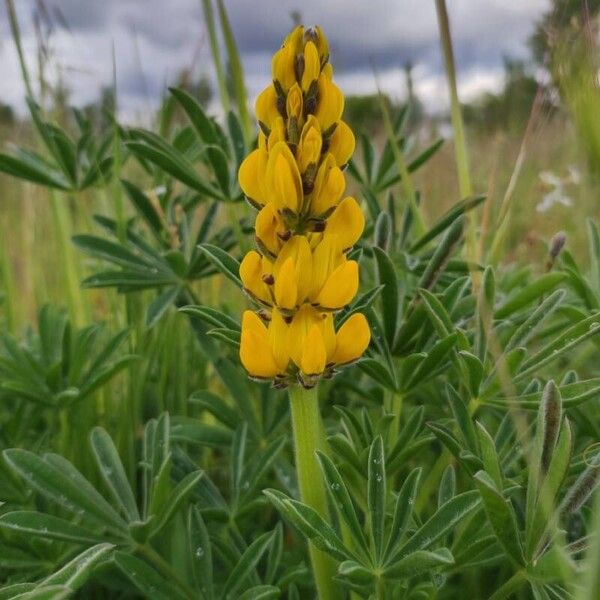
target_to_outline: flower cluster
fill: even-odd
[[[370,330],[365,316],[354,312],[335,332],[334,313],[346,307],[358,292],[359,269],[356,261],[348,259],[348,252],[361,236],[364,226],[364,216],[355,198],[344,197],[345,185],[344,168],[354,151],[355,141],[352,131],[341,119],[345,99],[333,80],[333,71],[329,61],[327,40],[318,27],[306,28],[299,26],[291,32],[272,61],[273,82],[257,97],[256,112],[260,128],[258,147],[246,157],[239,170],[240,185],[249,202],[259,211],[255,221],[256,249],[249,252],[240,264],[240,275],[245,291],[263,308],[257,312],[248,310],[243,314],[240,353],[241,361],[251,377],[275,380],[276,384],[286,385],[296,379],[309,388],[322,376],[330,376],[336,366],[347,364],[359,358],[370,342]]]

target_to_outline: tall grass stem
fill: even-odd
[[[459,191],[462,200],[473,195],[467,146],[461,109],[457,87],[455,62],[449,20],[445,0],[436,0],[439,30],[445,67],[450,95],[451,111],[451,119],[453,132],[455,156],[458,177]],[[466,258],[472,263],[478,262],[477,249],[477,237],[476,232],[477,224],[475,212],[469,211],[466,236]]]

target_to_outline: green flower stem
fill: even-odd
[[[326,451],[326,443],[324,430],[319,411],[317,389],[307,390],[298,386],[290,387],[289,392],[297,474],[301,500],[319,513],[323,518],[328,519],[327,498],[323,475],[319,467],[316,451]],[[327,600],[340,597],[339,591],[333,580],[336,570],[335,561],[310,543],[309,548],[313,572],[320,600]]]

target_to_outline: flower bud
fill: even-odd
[[[322,138],[318,122],[314,116],[310,116],[303,128],[297,151],[298,163],[300,171],[303,175],[311,164],[317,164],[321,156]]]
[[[304,50],[303,71],[301,81],[302,92],[307,92],[309,89],[311,84],[318,79],[321,68],[319,54],[317,48],[313,42],[309,41],[306,45]]]

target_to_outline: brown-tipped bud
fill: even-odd
[[[291,230],[287,230],[287,231],[277,233],[278,237],[280,238],[282,242],[286,242],[290,239],[292,235],[292,231]]]
[[[313,26],[309,27],[307,27],[304,32],[304,42],[306,43],[310,41],[316,44],[318,43],[318,34],[317,29]]]
[[[303,177],[303,194],[307,196],[311,194],[314,189],[314,177],[311,181]]]
[[[264,309],[261,309],[257,311],[257,315],[265,322],[267,323],[271,321],[271,316],[270,312]]]
[[[264,283],[268,285],[273,285],[275,281],[274,278],[275,277],[271,274],[263,274],[261,278]]]
[[[538,427],[542,428],[538,435],[541,435],[542,445],[540,464],[543,473],[547,472],[558,439],[562,417],[562,401],[559,389],[551,379],[544,389],[540,406],[538,418]]]
[[[563,232],[559,232],[554,235],[551,241],[549,253],[552,260],[556,259],[562,250],[565,245],[567,240],[567,235]]]
[[[326,228],[327,222],[323,220],[324,221],[315,221],[312,230],[313,232],[318,233],[324,232]]]
[[[317,166],[318,166],[316,162],[309,164],[307,168],[303,175],[303,183],[312,189],[314,185],[315,178],[317,174]]]

